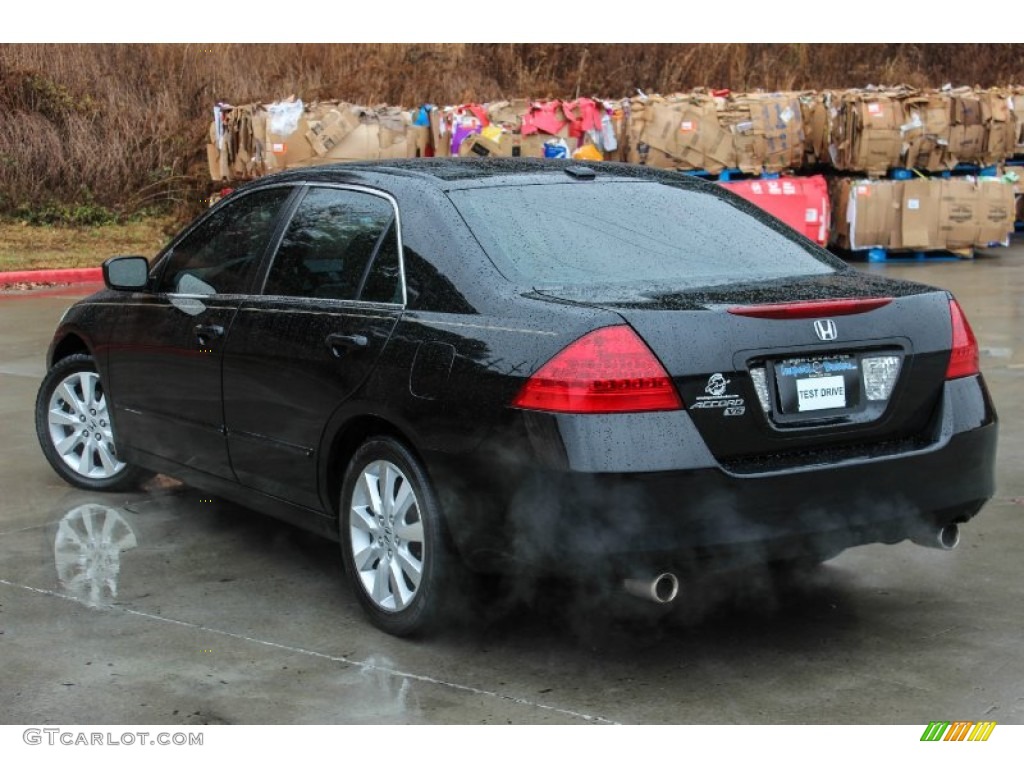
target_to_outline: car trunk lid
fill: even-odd
[[[942,390],[952,335],[948,293],[847,270],[828,275],[746,284],[728,284],[684,291],[631,286],[543,287],[537,293],[551,299],[613,309],[645,340],[673,379],[692,418],[716,458],[737,465],[774,458],[784,463],[785,455],[839,446],[917,440],[925,432]]]

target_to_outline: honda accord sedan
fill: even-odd
[[[461,592],[464,575],[521,570],[588,575],[664,603],[697,571],[738,563],[817,563],[855,545],[907,540],[949,549],[993,492],[997,419],[979,368],[976,338],[955,299],[944,290],[858,272],[725,189],[687,176],[634,166],[550,161],[441,159],[324,166],[274,174],[239,188],[187,227],[151,262],[133,255],[104,263],[106,289],[73,305],[56,328],[35,420],[44,455],[60,476],[79,488],[114,492],[157,472],[337,540],[354,592],[373,624],[398,636],[431,629]]]

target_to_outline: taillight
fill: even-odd
[[[648,347],[630,327],[621,325],[601,328],[576,340],[546,363],[528,379],[514,400],[513,405],[519,408],[566,413],[611,413],[677,410],[682,408],[682,402],[667,372]]]
[[[731,314],[766,319],[793,319],[860,314],[885,306],[892,302],[892,298],[882,297],[878,298],[831,299],[745,306],[730,306],[727,311]]]
[[[946,373],[946,379],[953,379],[980,373],[979,362],[979,351],[976,339],[970,326],[961,308],[955,300],[950,299],[950,309],[952,324],[952,350]]]

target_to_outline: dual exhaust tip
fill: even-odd
[[[664,572],[653,577],[643,578],[628,578],[623,581],[624,590],[633,596],[659,604],[666,604],[675,600],[679,594],[679,579],[673,572]],[[959,527],[956,523],[931,529],[911,537],[911,541],[922,546],[948,551],[957,547],[960,541]]]
[[[623,586],[626,592],[634,596],[659,604],[666,604],[675,600],[679,594],[679,579],[673,572],[665,572],[649,578],[628,578],[623,581]],[[911,536],[911,541],[922,546],[948,551],[956,548],[960,541],[960,533],[958,524],[949,524]]]

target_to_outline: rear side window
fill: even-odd
[[[327,188],[313,188],[302,199],[286,231],[268,275],[264,290],[265,295],[401,302],[398,247],[394,210],[390,202],[378,196],[350,190]]]
[[[245,195],[229,203],[205,220],[173,247],[157,287],[160,292],[186,294],[226,294],[245,293],[265,251],[281,207],[291,192],[291,188],[278,187]]]
[[[535,285],[593,284],[651,282],[685,288],[744,281],[830,273],[841,264],[801,241],[774,230],[713,194],[648,182],[573,183],[457,190],[449,195],[499,270],[513,282]]]

